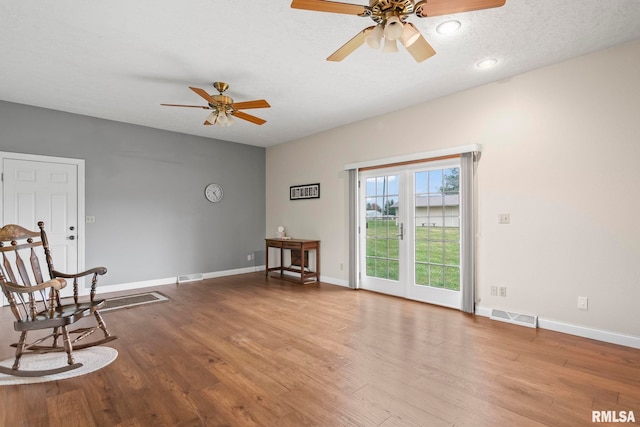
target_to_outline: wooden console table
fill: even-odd
[[[285,278],[298,279],[296,281],[302,284],[312,281],[320,282],[320,240],[294,239],[266,238],[266,276],[269,277],[271,271],[279,271],[279,278]],[[269,253],[271,247],[280,250],[280,266],[269,267]],[[290,266],[284,266],[284,257],[285,249],[291,251],[292,262]],[[315,252],[315,271],[311,271],[309,267],[309,251]],[[296,273],[300,275],[299,280],[296,276],[290,275],[286,275],[284,271]]]

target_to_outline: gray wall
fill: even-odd
[[[0,151],[56,156],[84,159],[86,171],[86,215],[96,216],[96,223],[86,224],[86,266],[105,265],[110,271],[99,283],[105,285],[166,278],[182,274],[215,272],[254,266],[263,257],[265,230],[265,152],[263,148],[187,135],[34,107],[0,101]],[[214,181],[224,187],[224,199],[219,203],[209,203],[204,196],[204,187]],[[257,261],[247,261],[247,255],[255,252]]]

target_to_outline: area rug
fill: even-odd
[[[81,367],[62,373],[38,377],[19,377],[10,375],[0,374],[0,386],[10,385],[39,383],[66,379],[80,376],[100,369],[108,365],[116,359],[118,355],[118,351],[110,347],[98,346],[88,348],[79,350],[73,352],[74,358],[76,363],[83,363]],[[35,354],[25,354],[21,359],[21,369],[28,370],[36,370],[49,369],[66,365],[67,355],[63,352],[55,352],[57,353]],[[1,361],[0,365],[7,367],[12,367],[14,362],[14,357]]]
[[[115,297],[111,298],[107,298],[106,307],[99,311],[102,313],[114,310],[128,308],[136,306],[160,302],[164,302],[169,300],[169,297],[159,292],[151,292]]]

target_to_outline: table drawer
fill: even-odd
[[[282,242],[282,247],[286,249],[299,249],[301,248],[301,244],[300,243],[286,242]]]

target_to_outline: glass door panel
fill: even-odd
[[[403,230],[403,224],[399,216],[401,203],[400,190],[400,175],[379,173],[369,174],[363,177],[364,186],[363,209],[365,213],[364,228],[361,224],[361,247],[364,246],[365,267],[361,279],[363,287],[377,291],[399,295],[404,293],[403,287],[400,286],[402,264],[403,260],[401,255],[403,251],[400,244]]]
[[[459,179],[459,167],[438,167],[427,169],[413,170],[413,225],[412,248],[414,253],[413,280],[408,290],[408,297],[438,304],[460,308],[460,214]]]

